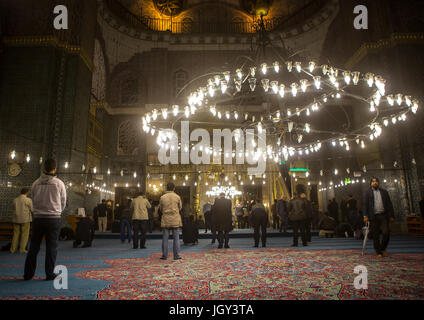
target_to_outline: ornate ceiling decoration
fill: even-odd
[[[162,14],[168,16],[173,16],[177,15],[183,11],[184,9],[184,0],[153,0],[156,9]]]

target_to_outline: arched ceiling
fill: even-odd
[[[230,0],[209,1],[201,0],[114,0],[118,1],[132,13],[137,16],[141,17],[162,18],[167,18],[172,16],[178,19],[178,16],[203,6],[214,6],[231,9],[237,11],[242,15],[251,15],[252,8],[255,6],[255,3],[270,3],[270,6],[268,14],[265,18],[283,17],[287,17],[296,12],[314,0]]]

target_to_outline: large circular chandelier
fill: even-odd
[[[277,52],[272,60],[266,57],[264,48],[269,42],[262,27],[259,37],[261,45],[257,52],[263,52],[262,57],[254,59],[246,57],[245,61],[232,70],[213,73],[202,77],[202,83],[188,94],[186,106],[173,105],[170,109],[153,110],[142,117],[143,131],[153,135],[158,134],[157,143],[162,147],[170,137],[166,130],[178,120],[189,119],[199,113],[205,113],[220,123],[232,127],[237,126],[243,130],[254,129],[259,133],[266,132],[266,150],[257,150],[255,156],[272,159],[276,162],[285,161],[293,157],[307,156],[320,150],[324,144],[349,150],[356,144],[363,149],[368,142],[377,139],[385,128],[407,119],[409,115],[417,113],[419,101],[407,94],[386,92],[387,82],[383,77],[370,72],[351,71],[325,64],[319,65],[314,61],[287,60]],[[314,114],[328,107],[341,106],[343,101],[351,106],[354,113],[358,112],[360,119],[355,126],[350,125],[336,130],[331,126],[323,127],[322,117],[318,122]],[[250,103],[259,106],[266,105],[266,109],[258,107],[257,111],[244,112],[242,106]],[[216,151],[211,148],[204,151],[210,154]]]
[[[283,64],[276,60],[272,65],[264,63],[246,68],[238,68],[232,72],[227,71],[209,78],[204,86],[200,87],[189,95],[187,100],[188,104],[182,109],[177,105],[173,105],[171,112],[166,108],[148,113],[142,118],[144,131],[153,135],[165,129],[155,125],[156,121],[169,119],[169,112],[177,119],[189,118],[198,112],[207,111],[215,118],[230,123],[239,120],[243,120],[243,128],[256,127],[259,133],[267,128],[267,135],[272,137],[271,141],[274,145],[268,144],[266,152],[269,157],[277,161],[297,155],[301,156],[318,151],[324,143],[342,147],[349,151],[351,144],[355,143],[364,148],[367,141],[372,141],[380,136],[383,128],[407,119],[409,113],[415,114],[418,109],[418,101],[410,96],[399,93],[395,94],[386,94],[386,80],[380,76],[369,73],[361,74],[360,72],[345,70],[326,65],[317,66],[312,60],[305,68],[301,62],[294,62],[288,61]],[[360,105],[367,104],[371,118],[363,127],[347,132],[338,132],[315,129],[307,120],[313,112],[317,112],[323,108],[330,102],[334,104],[336,100],[343,97],[353,98]],[[259,93],[264,97],[269,96],[271,102],[277,99],[291,101],[291,106],[295,105],[297,99],[301,98],[309,100],[304,104],[294,107],[289,106],[282,110],[276,102],[268,115],[258,115],[246,112],[242,114],[236,109],[226,107],[227,103],[244,96]],[[298,139],[297,144],[289,145],[281,142],[282,135],[286,132],[296,132]],[[287,83],[283,80],[288,73],[294,73],[304,76],[300,81]],[[325,138],[302,144],[303,137],[314,132],[317,137],[327,134]],[[353,87],[352,92],[348,89]]]

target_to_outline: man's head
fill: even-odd
[[[305,187],[303,184],[298,184],[296,187],[296,193],[297,195],[301,195],[301,194],[306,192]]]
[[[300,194],[300,197],[305,199],[306,197],[306,192],[305,194],[304,192]]]
[[[375,177],[374,177],[372,178],[371,178],[370,182],[370,186],[375,189],[378,189],[379,187],[379,179]]]
[[[104,199],[102,199],[102,204],[105,204],[106,202],[106,200]]]
[[[274,203],[275,203],[279,200],[276,199],[274,199]]]
[[[47,158],[44,164],[44,167],[45,173],[50,174],[54,174],[56,173],[57,163],[56,165],[56,160],[52,158]]]
[[[349,197],[348,195],[349,199],[353,199],[353,195],[349,195]]]
[[[175,189],[175,184],[172,182],[168,182],[167,185],[167,191],[174,191]]]
[[[139,196],[145,197],[146,195],[147,194],[143,191],[141,191],[140,193],[139,191]]]
[[[27,196],[29,195],[29,190],[30,192],[29,188],[22,188],[21,190],[21,194]]]
[[[225,193],[221,192],[219,196],[221,197],[219,198],[225,198]]]

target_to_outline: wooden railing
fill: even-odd
[[[219,22],[215,21],[211,22],[205,21],[172,21],[172,19],[164,19],[148,17],[144,16],[140,17],[131,12],[117,0],[105,0],[105,3],[112,12],[128,24],[136,28],[154,31],[166,31],[174,33],[228,33],[232,34],[255,33],[258,27],[258,21],[238,22]],[[301,8],[295,12],[291,12],[288,6],[284,16],[268,19],[264,19],[265,29],[268,31],[290,27],[303,22],[314,13],[321,9],[328,0],[310,0]]]

